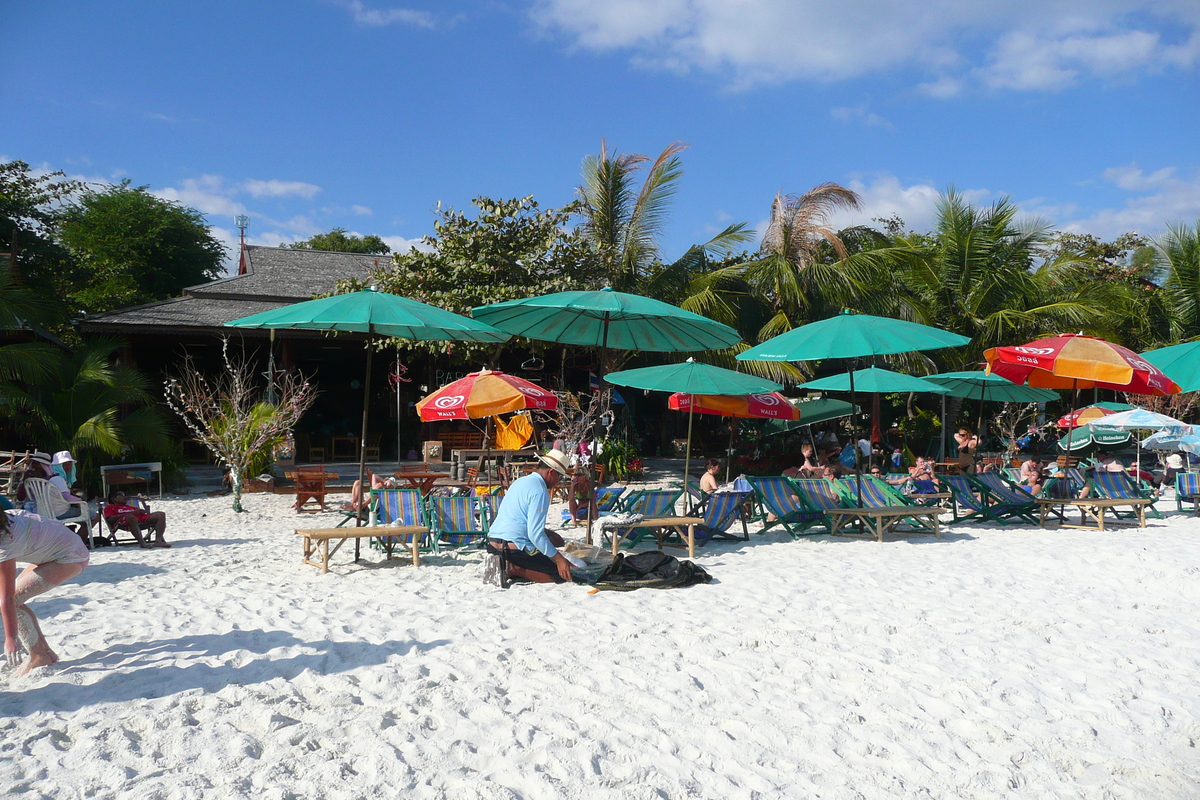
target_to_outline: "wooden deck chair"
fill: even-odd
[[[123,517],[113,516],[104,516],[102,511],[102,519],[108,534],[108,541],[115,546],[125,544],[140,544],[138,540],[134,535],[129,525],[125,522]],[[128,505],[148,513],[150,509],[144,498],[140,496],[127,496]],[[128,540],[121,539],[122,533],[128,534]],[[149,535],[143,527],[143,536],[147,539]]]
[[[485,533],[494,521],[503,498],[500,492],[478,495],[479,511],[482,523]]]
[[[1123,472],[1109,472],[1097,469],[1093,474],[1092,483],[1092,490],[1096,496],[1107,499],[1116,500],[1149,500],[1146,510],[1157,518],[1161,518],[1161,513],[1153,506],[1156,499],[1152,493],[1140,489],[1128,475]],[[1116,516],[1135,517],[1136,513],[1131,505],[1130,511],[1118,512],[1116,508],[1112,510]]]
[[[617,508],[625,491],[625,487],[601,487],[595,489],[595,501],[598,514],[604,514],[613,513]]]
[[[1177,510],[1182,511],[1184,502],[1191,502],[1194,510],[1200,510],[1200,477],[1200,473],[1188,472],[1181,472],[1176,474],[1176,494]]]
[[[62,492],[47,480],[40,478],[27,478],[24,483],[26,496],[35,501],[37,515],[45,519],[55,520],[73,529],[87,544],[90,550],[94,544],[92,536],[90,511],[87,503],[82,501],[67,501],[63,496]]]
[[[401,489],[373,489],[375,514],[375,524],[382,526],[393,525],[405,525],[428,526],[425,503],[418,489],[413,488]],[[374,540],[385,553],[387,558],[391,558],[395,547],[399,545],[415,551],[417,547],[428,544],[417,541],[413,541],[414,537],[380,536]]]
[[[709,494],[700,489],[699,480],[691,476],[686,476],[684,485],[685,497],[685,516],[696,516],[702,513],[710,498]]]
[[[964,474],[939,474],[938,479],[951,493],[950,509],[953,522],[985,521],[989,519],[986,510],[986,502],[976,486],[969,482]]]
[[[382,433],[369,433],[363,451],[365,461],[378,462],[381,460],[381,445]]]
[[[1077,494],[1082,491],[1084,486],[1088,485],[1089,480],[1080,468],[1076,466],[1064,467],[1066,476],[1070,482],[1073,491]]]
[[[843,499],[834,483],[824,479],[793,479],[792,483],[801,491],[801,496],[810,506],[825,511],[840,508],[845,506]]]
[[[968,480],[981,489],[981,496],[985,501],[986,516],[991,520],[1002,524],[1019,519],[1032,524],[1039,524],[1039,511],[1036,502],[1031,494],[1023,488],[1010,484],[998,472],[990,471],[968,476]]]
[[[872,475],[863,475],[862,480],[862,499],[864,508],[893,508],[915,505],[893,486]],[[838,487],[845,506],[855,506],[858,501],[858,489],[855,477],[844,477],[840,479]],[[895,522],[905,522],[915,530],[934,532],[933,528],[928,521],[913,517],[907,517]]]
[[[695,542],[697,546],[703,546],[716,539],[730,541],[748,541],[749,537],[746,516],[743,512],[743,507],[753,492],[717,492],[712,494],[703,511],[698,515],[705,521],[694,529]],[[669,540],[677,544],[687,544],[684,539],[678,532],[672,531],[667,533],[659,540],[659,544]],[[741,536],[729,531],[735,520],[740,520],[742,531]]]
[[[810,527],[823,524],[828,532],[831,526],[823,511],[814,507],[802,498],[800,491],[791,480],[783,476],[771,476],[769,477],[747,477],[753,487],[758,508],[758,516],[764,523],[762,534],[777,526],[781,527],[794,539],[807,534]],[[767,519],[774,515],[774,520]]]
[[[457,547],[482,545],[486,537],[486,528],[477,515],[480,505],[480,498],[459,496],[435,496],[428,499],[430,513],[433,545],[435,549],[440,549],[442,545]]]
[[[644,517],[674,516],[676,503],[682,494],[682,489],[667,489],[665,490],[635,490],[625,497],[620,510],[624,513],[640,514]],[[632,547],[648,536],[654,536],[653,531],[648,528],[633,528],[621,544]],[[605,536],[614,530],[623,532],[630,529],[606,529]]]

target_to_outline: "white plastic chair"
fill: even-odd
[[[27,478],[24,485],[28,496],[36,502],[37,514],[45,519],[56,520],[68,526],[77,526],[87,531],[88,548],[94,547],[91,524],[91,514],[87,503],[83,501],[69,501],[64,498],[61,491],[47,480],[38,478]],[[69,510],[75,511],[72,515],[59,518],[64,506]]]

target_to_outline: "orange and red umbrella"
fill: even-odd
[[[483,370],[468,375],[435,391],[418,402],[416,408],[421,419],[426,422],[442,420],[483,418],[528,409],[553,410],[558,406],[557,395],[521,378],[498,371]]]
[[[733,417],[776,419],[796,421],[801,419],[800,411],[782,395],[776,392],[769,393],[731,396],[723,395],[696,395],[685,393],[674,393],[669,398],[669,409]]]
[[[1118,409],[1110,409],[1096,404],[1073,412],[1060,418],[1056,423],[1057,428],[1074,428],[1088,424],[1105,416],[1118,413]]]
[[[1026,383],[1031,386],[1052,389],[1081,389],[1098,387],[1138,394],[1162,396],[1178,393],[1181,388],[1159,369],[1131,350],[1104,340],[1080,334],[1068,334],[1036,340],[1023,345],[992,348],[985,352],[988,373],[999,375],[1015,383]]]

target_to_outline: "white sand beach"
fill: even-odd
[[[6,797],[266,798],[777,798],[1196,798],[1200,786],[1200,520],[1173,512],[1148,526],[1104,532],[956,525],[938,542],[927,536],[878,542],[814,536],[794,543],[780,533],[705,547],[697,556],[714,583],[677,590],[590,594],[581,586],[520,586],[504,591],[480,583],[480,554],[432,555],[417,569],[369,550],[358,566],[344,549],[327,576],[304,564],[294,528],[334,525],[335,515],[297,516],[285,496],[251,495],[244,515],[233,514],[228,497],[163,499],[174,549],[101,548],[84,574],[32,603],[61,662],[22,679],[0,674],[0,782]]]

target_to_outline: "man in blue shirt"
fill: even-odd
[[[571,581],[570,564],[557,549],[554,539],[561,545],[562,539],[545,528],[551,493],[567,474],[567,456],[557,449],[541,456],[538,468],[511,484],[489,529],[488,551],[506,561],[508,576],[540,583]]]

